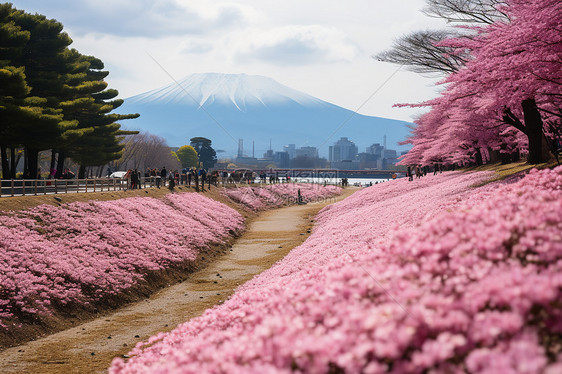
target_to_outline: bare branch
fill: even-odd
[[[422,12],[431,17],[444,19],[448,22],[454,23],[491,24],[499,20],[509,21],[508,15],[501,10],[507,4],[502,0],[427,0],[427,5]]]
[[[381,61],[393,63],[408,66],[409,70],[420,73],[443,73],[447,74],[455,72],[466,63],[468,56],[467,52],[448,47],[436,46],[436,44],[447,38],[455,37],[459,35],[450,31],[438,30],[426,30],[412,33],[398,39],[390,50],[378,54],[372,57]]]

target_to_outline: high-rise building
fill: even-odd
[[[370,155],[375,155],[376,157],[381,158],[383,157],[383,153],[384,147],[379,144],[380,143],[376,143],[369,146],[367,147],[365,153],[372,154]]]
[[[341,139],[334,143],[334,145],[329,147],[329,161],[335,161],[335,162],[347,160],[354,160],[358,152],[358,148],[353,141],[351,141],[346,137],[342,137]]]
[[[290,166],[290,162],[289,155],[287,152],[275,152],[273,156],[273,161],[276,163],[278,167],[283,168],[287,168]]]
[[[283,147],[284,152],[287,152],[289,156],[290,160],[291,159],[295,158],[295,153],[296,149],[295,144],[288,144]]]
[[[244,156],[243,141],[243,139],[239,139],[238,144],[238,158],[240,158]]]
[[[302,147],[295,150],[295,157],[297,157],[318,158],[318,150],[316,147],[306,146],[307,147]]]

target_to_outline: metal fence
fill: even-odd
[[[111,191],[124,191],[132,188],[131,181],[126,179],[118,178],[96,178],[92,179],[20,179],[0,180],[0,198],[8,197],[33,196],[54,194],[83,193]],[[166,187],[169,182],[166,178],[154,177],[142,177],[137,188]],[[252,179],[249,184],[247,180],[240,181],[227,178],[219,178],[216,182],[215,187],[219,184],[237,186],[251,184],[258,185],[268,185],[269,181],[264,182],[259,179]],[[328,180],[300,179],[296,178],[289,182],[305,183],[323,185],[341,185],[341,180]],[[188,182],[184,180],[179,180],[177,185],[182,186]],[[281,179],[277,183],[287,183],[287,180]],[[190,184],[195,186],[194,180]]]
[[[81,193],[126,190],[130,188],[130,181],[118,178],[98,178],[94,179],[22,179],[0,180],[0,197],[8,197],[38,195],[76,193]],[[156,186],[156,178],[141,178],[140,187],[145,188]]]

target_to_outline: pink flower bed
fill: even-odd
[[[0,214],[0,324],[6,327],[8,322],[15,323],[19,317],[49,312],[52,307],[73,303],[86,305],[109,295],[115,295],[141,282],[147,272],[160,270],[195,260],[200,250],[223,241],[243,228],[243,217],[230,207],[198,194],[186,193],[169,195],[163,200],[148,198],[131,198],[109,201],[64,204],[60,207],[44,205],[22,212]]]
[[[302,198],[304,202],[311,202],[328,198],[341,194],[341,188],[334,186],[323,186],[315,184],[302,184],[286,183],[284,184],[276,184],[259,187],[252,187],[226,188],[220,192],[236,203],[237,203],[250,210],[257,211],[279,207],[289,204],[293,204],[297,202],[298,191],[300,190]]]
[[[558,373],[562,371],[560,340],[562,326],[562,166],[554,170],[534,171],[518,182],[491,185],[471,191],[469,185],[489,177],[486,173],[472,174],[448,173],[411,182],[404,180],[382,184],[360,191],[349,198],[324,210],[311,237],[272,268],[241,287],[227,302],[180,326],[170,333],[154,336],[145,344],[139,344],[126,364],[121,358],[114,361],[109,373],[286,373],[295,372],[318,373],[338,372],[353,373],[439,373],[462,372],[495,373]]]

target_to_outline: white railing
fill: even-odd
[[[32,196],[53,194],[84,193],[128,190],[132,188],[130,180],[118,178],[94,178],[92,179],[20,179],[0,180],[0,197]],[[169,182],[167,179],[156,177],[141,177],[141,180],[137,188],[167,187]],[[306,183],[322,185],[341,185],[341,181],[337,180],[290,180],[280,179],[279,183]],[[230,185],[235,186],[247,185],[248,181],[244,180],[240,181],[236,181],[229,179],[219,178],[214,186],[221,184],[224,186]],[[257,185],[270,185],[269,178],[265,183],[257,179],[252,179],[250,184]],[[187,181],[179,181],[178,186],[184,185]],[[195,183],[192,179],[190,185],[195,187]]]
[[[35,195],[59,194],[72,193],[84,193],[110,191],[126,190],[131,188],[131,182],[125,179],[115,178],[96,178],[94,179],[20,179],[0,180],[0,197],[9,197]],[[138,187],[142,188],[156,187],[156,178],[151,177],[147,178],[142,177]]]

